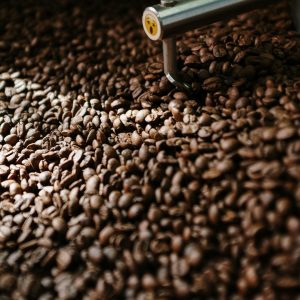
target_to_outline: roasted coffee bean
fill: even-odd
[[[7,292],[7,291],[10,292],[14,287],[16,283],[17,279],[15,276],[9,273],[2,273],[0,276],[0,290]]]
[[[100,233],[99,236],[99,240],[101,245],[107,244],[108,241],[110,237],[114,234],[114,230],[113,227],[109,226],[108,226],[104,228],[103,228]]]
[[[96,210],[100,208],[103,203],[103,198],[99,195],[92,195],[90,198],[90,204],[91,208]]]
[[[57,217],[52,220],[52,225],[55,230],[59,232],[63,232],[66,231],[67,227],[67,225],[64,219],[60,217]]]
[[[99,191],[98,192],[100,180],[98,176],[96,175],[94,175],[92,176],[87,180],[86,185],[86,192],[89,194],[97,194]]]
[[[58,252],[57,256],[56,261],[57,259],[57,265],[59,269],[60,270],[62,271],[67,269],[72,263],[73,254],[71,250],[72,249],[62,249]]]
[[[44,184],[48,183],[51,177],[51,172],[47,171],[43,171],[45,172],[40,173],[39,177],[39,181],[43,184]]]
[[[134,195],[131,193],[126,193],[124,194],[119,198],[118,205],[120,208],[128,208],[132,203]]]
[[[276,136],[278,140],[284,140],[292,138],[296,133],[297,132],[295,128],[291,127],[281,128],[277,133]]]
[[[196,266],[201,262],[202,258],[202,254],[200,248],[195,244],[190,244],[186,246],[185,246],[184,250],[184,254],[188,262],[191,266]]]

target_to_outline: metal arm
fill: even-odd
[[[191,90],[191,86],[187,83],[183,82],[180,78],[177,67],[177,58],[176,43],[176,39],[173,37],[169,38],[167,38],[162,40],[163,46],[164,70],[164,72],[168,80],[177,87],[182,90],[186,90],[189,91]]]
[[[293,0],[292,5],[292,11],[293,19],[296,29],[297,27],[298,32],[300,32],[300,0]]]
[[[144,29],[149,38],[153,40],[162,40],[163,44],[164,70],[167,77],[174,85],[181,89],[190,90],[190,85],[184,82],[180,77],[177,69],[176,48],[176,35],[217,21],[230,18],[238,14],[265,6],[280,1],[278,0],[161,0],[160,4],[145,9],[143,16],[143,23]],[[299,30],[300,28],[300,0],[293,0],[294,20]]]

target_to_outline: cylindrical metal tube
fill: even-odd
[[[292,5],[292,13],[295,26],[297,29],[299,33],[300,31],[300,0],[293,0]]]
[[[174,38],[163,39],[163,56],[165,64],[164,65],[164,71],[167,75],[168,73],[175,74],[177,71],[177,58],[176,43],[176,39]]]
[[[146,32],[150,39],[155,40],[164,39],[211,23],[217,21],[232,17],[238,14],[270,4],[275,3],[277,0],[183,0],[177,0],[174,6],[170,7],[166,7],[160,4],[146,8],[143,17],[143,25]]]

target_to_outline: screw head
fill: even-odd
[[[176,3],[176,1],[174,0],[161,0],[161,5],[165,7],[171,7],[175,5]]]

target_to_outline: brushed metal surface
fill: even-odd
[[[146,9],[157,15],[161,28],[161,34],[157,39],[163,39],[209,24],[213,22],[230,18],[244,12],[250,11],[262,7],[264,7],[269,4],[275,3],[280,0],[177,0],[175,5],[170,7],[166,7],[161,4],[155,5]]]

